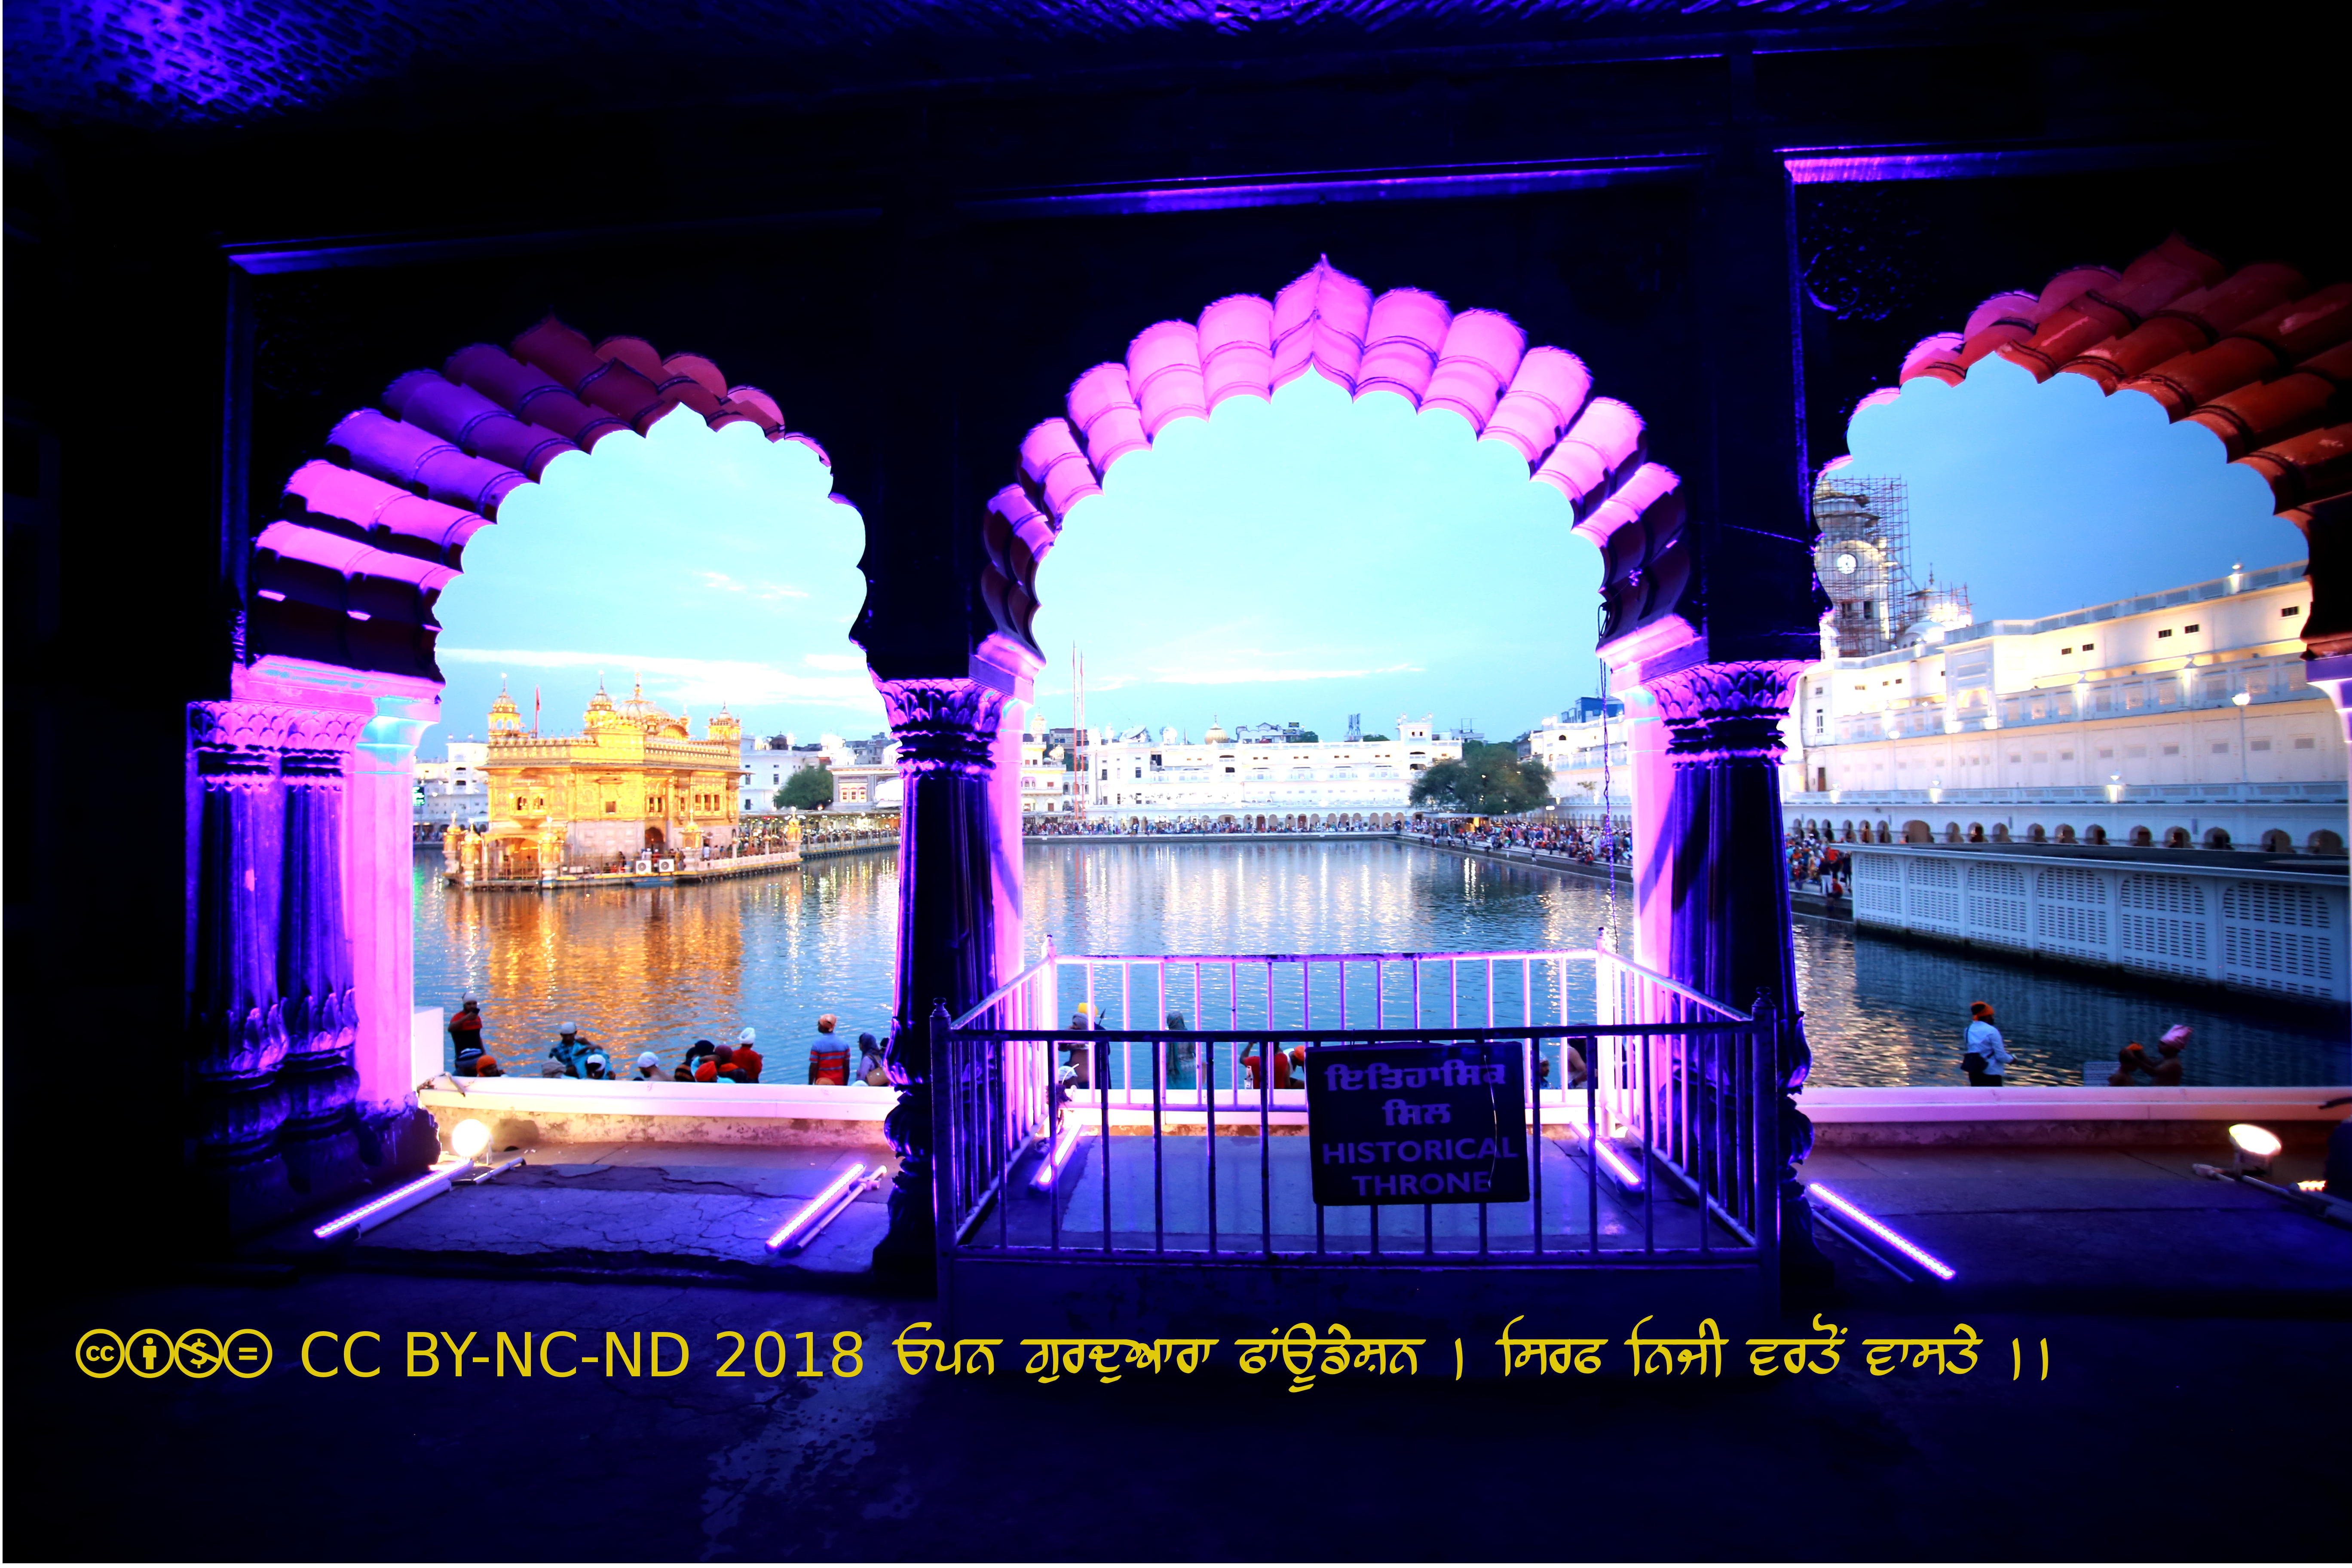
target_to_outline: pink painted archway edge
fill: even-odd
[[[1996,353],[2026,368],[2041,381],[2061,374],[2086,376],[2106,393],[2137,393],[2154,399],[2173,421],[2199,424],[2220,437],[2228,458],[2259,473],[2271,489],[2277,514],[2311,536],[2320,505],[2352,491],[2352,424],[2342,422],[2344,394],[2352,384],[2352,280],[2316,289],[2294,267],[2259,261],[2234,268],[2175,235],[2119,270],[2103,266],[2076,267],[2057,273],[2039,292],[2009,291],[1994,295],[1972,310],[1961,331],[1935,333],[1916,343],[1901,363],[1899,384],[1928,377],[1957,385],[1979,360]],[[2324,623],[2315,605],[2304,639],[2315,658],[2352,651],[2352,629]],[[1900,395],[1900,385],[1871,393],[1858,403],[1855,413]],[[1841,457],[1825,465],[1825,473],[1852,461]]]
[[[1161,321],[1134,336],[1124,360],[1100,363],[1078,377],[1068,390],[1066,416],[1038,423],[1020,445],[1019,479],[991,499],[992,550],[1029,559],[1000,561],[1015,585],[1010,626],[1026,638],[1034,599],[1020,594],[1076,504],[1099,492],[1108,472],[1180,418],[1205,419],[1234,396],[1269,398],[1278,388],[1312,373],[1358,397],[1378,391],[1403,396],[1419,410],[1447,409],[1465,419],[1478,439],[1506,444],[1526,462],[1530,481],[1552,487],[1577,509],[1577,531],[1606,552],[1611,535],[1672,495],[1680,482],[1671,470],[1645,459],[1641,416],[1621,400],[1591,396],[1591,376],[1578,356],[1556,346],[1528,346],[1525,332],[1507,316],[1487,309],[1453,310],[1438,296],[1412,287],[1373,292],[1324,258],[1268,300],[1257,295],[1232,295],[1209,304],[1195,321]]]
[[[778,402],[756,386],[730,384],[711,359],[688,352],[663,356],[646,339],[615,335],[595,342],[551,315],[502,347],[478,342],[451,354],[441,370],[415,369],[392,381],[378,405],[349,413],[329,433],[327,456],[304,464],[284,484],[280,514],[255,537],[247,658],[277,652],[334,666],[440,679],[434,655],[434,598],[461,570],[463,548],[515,490],[538,481],[557,456],[594,447],[617,430],[643,434],[672,409],[687,407],[714,429],[749,422],[772,441],[797,441],[831,467],[815,440],[788,429]]]

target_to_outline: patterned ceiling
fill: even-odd
[[[1959,0],[14,0],[5,9],[5,89],[12,107],[58,118],[140,124],[236,123],[362,106],[438,119],[496,103],[513,110],[541,103],[624,108],[724,98],[786,97],[953,82],[1017,82],[1078,69],[1228,64],[1237,59],[1381,48],[1511,44],[1608,36],[1798,27],[1901,13],[1976,10]]]

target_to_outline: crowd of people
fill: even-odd
[[[1530,818],[1435,819],[1426,831],[1433,842],[1476,848],[1519,849],[1561,856],[1586,864],[1627,863],[1631,853],[1630,833],[1622,828],[1604,829],[1591,825],[1550,823]]]
[[[666,1064],[661,1052],[646,1048],[632,1060],[615,1066],[612,1054],[581,1033],[577,1025],[566,1021],[536,1071],[540,1078],[626,1082],[756,1083],[763,1081],[766,1064],[753,1026],[741,1027],[733,1045],[721,1045],[706,1038],[694,1041],[674,1064]],[[856,1036],[855,1064],[850,1045],[837,1033],[838,1016],[828,1013],[816,1019],[816,1032],[805,1044],[806,1080],[809,1085],[883,1087],[888,1085],[884,1047],[871,1032]],[[453,1044],[453,1076],[464,1078],[515,1077],[486,1046],[479,1001],[467,996],[446,1026]]]
[[[1834,841],[1825,840],[1809,833],[1791,833],[1785,839],[1788,871],[1792,891],[1810,886],[1826,898],[1843,898],[1850,892],[1849,858]]]
[[[744,1026],[732,1046],[698,1038],[670,1066],[657,1050],[646,1049],[624,1066],[615,1068],[611,1055],[567,1021],[537,1069],[539,1077],[634,1082],[753,1083],[763,1081],[766,1065],[753,1027]],[[825,1013],[803,1048],[807,1085],[888,1087],[886,1047],[872,1033],[858,1033],[854,1048],[838,1031],[838,1016]],[[2106,1082],[2110,1087],[2177,1086],[2184,1082],[2190,1026],[2176,1023],[2160,1035],[2153,1053],[2137,1040],[2125,1045]],[[1963,1037],[1960,1068],[1972,1087],[2002,1087],[2014,1058],[1990,1003],[1972,1002]],[[513,1077],[484,1043],[484,1025],[478,1000],[468,996],[446,1026],[454,1047],[453,1073],[461,1078]],[[1303,1082],[1303,1049],[1279,1050],[1245,1043],[1234,1060],[1252,1088],[1288,1089]],[[1080,1038],[1060,1041],[1063,1090],[1091,1089],[1103,1067],[1102,1043]],[[1194,1088],[1199,1083],[1200,1042],[1167,1041],[1166,1086],[1171,1089]],[[1068,1025],[1074,1035],[1089,1035],[1104,1026],[1091,1004],[1080,1005]],[[1572,1048],[1567,1055],[1570,1084],[1583,1081],[1583,1060]],[[1171,1013],[1164,1026],[1174,1033],[1191,1029],[1184,1014]],[[1838,873],[1833,859],[1825,866],[1825,879],[1834,884]]]
[[[2174,1024],[2160,1036],[2154,1056],[2139,1041],[2129,1042],[2117,1054],[2117,1068],[2105,1079],[2108,1087],[2179,1086],[2184,1082],[2186,1070],[2184,1053],[2193,1032],[2189,1025]],[[1960,1068],[1971,1087],[2004,1087],[2008,1068],[2015,1059],[1996,1023],[1994,1007],[1983,1001],[1972,1002],[1963,1040]]]
[[[1269,1086],[1276,1090],[1306,1088],[1306,1045],[1253,1040],[1233,1042],[1231,1058],[1237,1079],[1254,1091]],[[1098,1078],[1108,1078],[1118,1088],[1118,1075],[1111,1072],[1108,1041],[1071,1038],[1055,1043],[1062,1058],[1057,1083],[1062,1095],[1097,1087]],[[1165,1056],[1163,1088],[1171,1090],[1197,1089],[1201,1085],[1201,1060],[1204,1047],[1214,1055],[1216,1043],[1195,1040],[1162,1041]],[[1105,1028],[1100,1010],[1091,1003],[1078,1005],[1067,1026],[1074,1035],[1085,1036]],[[1589,1071],[1585,1058],[1572,1042],[1562,1042],[1569,1087],[1583,1087]],[[1166,1013],[1164,1028],[1175,1034],[1193,1029],[1182,1012]],[[1552,1063],[1539,1056],[1536,1065],[1538,1089],[1551,1086]],[[1139,1047],[1148,1074],[1150,1058],[1148,1043]]]
[[[1171,819],[1045,817],[1033,818],[1024,824],[1024,835],[1040,837],[1223,835],[1276,836],[1342,832],[1391,832],[1406,826],[1395,814],[1312,814],[1261,817],[1255,813],[1247,816]]]

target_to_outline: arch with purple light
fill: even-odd
[[[642,338],[590,339],[551,316],[502,348],[480,342],[391,382],[378,405],[349,413],[328,433],[327,450],[286,479],[274,516],[249,537],[246,605],[234,622],[228,698],[188,705],[191,938],[188,1005],[198,1037],[191,1078],[196,1159],[231,1235],[331,1199],[378,1174],[430,1161],[435,1135],[415,1102],[409,871],[410,765],[417,738],[439,716],[436,598],[461,572],[465,548],[516,491],[539,481],[552,463],[624,429],[641,435],[679,407],[716,428],[749,422],[772,441],[815,442],[787,428],[776,402],[757,387],[732,384],[700,354],[661,355]]]

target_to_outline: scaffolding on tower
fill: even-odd
[[[1813,517],[1818,531],[1813,552],[1817,577],[1832,605],[1823,625],[1836,657],[1865,658],[1920,640],[1937,640],[1945,631],[1971,623],[1969,595],[1965,584],[1938,584],[1931,570],[1924,587],[1913,578],[1907,485],[1901,478],[1853,476],[1836,472],[1818,480],[1813,498]]]

